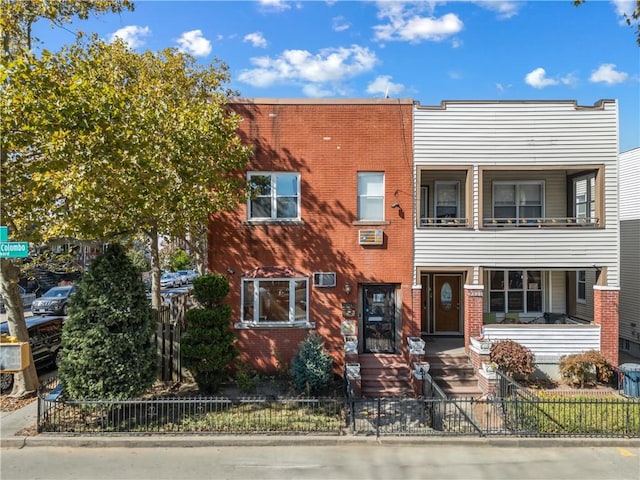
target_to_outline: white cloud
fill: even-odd
[[[569,73],[561,78],[560,81],[562,84],[568,86],[573,87],[577,86],[578,83],[578,79],[576,75],[572,73]]]
[[[366,89],[366,93],[373,95],[379,94],[382,96],[397,96],[403,92],[405,88],[403,84],[391,82],[391,76],[387,75],[382,75],[377,77],[368,85]]]
[[[619,72],[615,70],[616,64],[601,64],[597,70],[593,71],[590,77],[590,81],[594,83],[606,83],[612,85],[625,82],[628,78],[628,74],[624,72]]]
[[[477,5],[489,10],[496,12],[499,19],[508,19],[518,14],[519,10],[522,5],[522,2],[508,1],[502,1],[492,0],[490,1],[484,0],[473,2]]]
[[[113,42],[117,39],[121,39],[132,49],[138,48],[144,45],[143,37],[151,36],[151,31],[149,27],[143,27],[135,25],[130,25],[119,29],[110,35],[109,42]]]
[[[428,8],[432,10],[433,6],[428,2],[424,4],[408,4],[401,2],[379,2],[378,7],[378,18],[388,21],[384,24],[373,26],[375,40],[394,41],[407,41],[413,43],[417,43],[424,40],[433,41],[441,41],[463,30],[463,23],[456,14],[449,13],[437,18],[432,15],[422,16],[423,11]]]
[[[268,10],[277,11],[281,11],[290,9],[290,4],[283,0],[259,0],[259,4],[263,7]]]
[[[308,97],[316,98],[329,97],[335,96],[334,90],[326,88],[321,85],[317,84],[305,84],[302,89],[303,93]]]
[[[237,78],[241,81],[256,87],[265,87],[280,83],[309,84],[306,88],[317,91],[328,88],[327,84],[338,84],[344,80],[370,71],[378,61],[376,55],[367,48],[356,45],[350,47],[328,48],[320,50],[316,55],[304,50],[286,50],[276,57],[265,56],[252,58],[251,62],[257,68],[241,71]]]
[[[177,42],[181,51],[183,51],[197,57],[204,57],[210,54],[212,50],[212,45],[210,41],[203,36],[201,30],[192,30],[194,31],[185,32],[178,38]]]
[[[546,77],[546,72],[544,68],[537,68],[532,71],[526,75],[525,80],[526,83],[534,88],[541,89],[550,86],[557,85],[559,82],[556,80]]]
[[[337,32],[340,32],[348,29],[352,26],[351,25],[343,16],[337,16],[332,19],[332,29]]]
[[[625,15],[630,18],[636,7],[636,0],[612,0],[612,2],[615,6],[616,14],[621,17],[621,23],[626,25],[626,20]]]
[[[249,42],[255,47],[267,48],[267,42],[262,33],[260,32],[255,32],[245,35],[243,42]]]

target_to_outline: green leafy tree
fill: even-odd
[[[188,269],[191,265],[191,259],[188,253],[181,249],[179,249],[174,254],[171,259],[171,267],[173,271]]]
[[[329,354],[324,348],[323,342],[319,335],[313,333],[308,335],[300,345],[298,350],[291,363],[291,374],[294,386],[299,392],[305,392],[309,394],[316,394],[329,385],[333,375],[333,360]]]
[[[155,347],[152,342],[153,325],[149,303],[139,273],[128,257],[124,248],[118,244],[112,244],[89,268],[79,285],[79,289],[70,302],[70,315],[63,327],[62,346],[62,360],[59,367],[59,376],[64,388],[65,396],[74,399],[121,399],[132,398],[143,392],[153,383],[155,376]]]
[[[0,133],[0,190],[2,194],[0,205],[0,217],[2,224],[10,227],[13,241],[42,241],[42,230],[36,226],[47,220],[47,203],[53,199],[45,196],[28,205],[24,205],[16,211],[15,205],[26,191],[37,187],[28,183],[48,168],[42,163],[37,171],[25,168],[23,172],[21,161],[17,166],[19,171],[14,171],[16,155],[9,141],[14,134],[4,123],[10,115],[20,115],[20,106],[16,104],[9,88],[16,85],[8,73],[12,63],[19,63],[31,56],[30,52],[37,39],[32,37],[32,26],[37,21],[47,19],[51,25],[61,27],[71,22],[74,18],[87,19],[90,15],[108,12],[120,12],[125,9],[134,9],[130,0],[60,0],[54,1],[32,0],[0,0],[0,36],[2,40],[0,74],[2,85],[2,106],[1,113],[2,129]],[[29,341],[22,303],[17,285],[21,274],[19,266],[10,259],[0,259],[0,290],[5,300],[10,334],[22,341]],[[39,380],[32,361],[27,368],[16,375],[12,395],[16,397],[23,396],[37,389]],[[23,210],[33,210],[36,216],[41,213],[45,217],[34,225],[20,218]],[[25,163],[40,153],[35,147],[21,158]],[[25,124],[21,128],[26,131],[39,126]],[[25,195],[24,201],[29,202]],[[19,178],[19,183],[14,183]]]
[[[225,63],[198,66],[193,57],[173,49],[156,52],[135,53],[122,42],[107,44],[94,37],[64,48],[58,53],[43,52],[39,58],[28,57],[9,64],[2,77],[6,88],[1,92],[5,109],[0,133],[6,149],[11,152],[1,170],[11,191],[20,192],[20,201],[10,200],[4,206],[21,225],[40,229],[49,237],[105,238],[142,232],[150,239],[154,307],[160,304],[160,269],[158,236],[179,237],[182,233],[207,222],[209,213],[234,207],[245,195],[245,181],[235,173],[246,164],[250,152],[237,135],[239,117],[226,109],[227,90],[222,86],[229,79]]]
[[[232,363],[239,353],[235,346],[236,338],[230,327],[231,307],[223,302],[229,291],[229,284],[227,278],[222,275],[208,274],[195,279],[193,289],[193,295],[201,307],[189,309],[186,313],[185,318],[187,330],[181,341],[182,359],[184,364],[191,372],[201,391],[207,393],[215,393],[229,376],[230,368]]]

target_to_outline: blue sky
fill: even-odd
[[[95,32],[108,41],[120,36],[138,51],[176,47],[195,56],[203,64],[219,59],[230,65],[231,85],[245,97],[330,98],[410,98],[424,105],[438,105],[444,100],[575,100],[581,105],[592,105],[600,99],[618,99],[620,115],[620,151],[640,147],[640,49],[636,43],[635,29],[625,24],[622,13],[631,12],[636,0],[612,1],[589,0],[577,9],[570,1],[464,1],[442,2],[310,1],[135,1],[135,11],[98,16],[69,26],[67,30],[40,23],[34,32],[51,51],[73,41],[72,31]]]

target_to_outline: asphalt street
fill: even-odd
[[[177,448],[143,448],[29,447],[21,449],[3,449],[0,470],[2,479],[23,480],[43,479],[50,480],[179,480],[226,479],[232,480],[261,479],[331,480],[350,479],[366,480],[459,479],[472,480],[481,479],[638,480],[640,476],[640,449],[620,447],[573,447],[548,445],[543,447],[508,447],[481,445],[437,445],[432,443],[411,445],[364,445],[306,446],[302,438],[301,445],[254,447],[250,446]]]

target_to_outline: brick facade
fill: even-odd
[[[413,246],[412,105],[410,100],[315,100],[260,99],[234,102],[229,106],[244,118],[240,128],[240,136],[245,142],[254,146],[254,155],[246,171],[277,172],[298,172],[300,176],[301,209],[299,222],[290,223],[274,222],[248,223],[246,205],[239,205],[235,211],[218,213],[211,217],[209,236],[209,270],[229,276],[231,288],[229,299],[232,306],[234,323],[240,322],[242,274],[258,267],[288,267],[309,278],[309,319],[317,333],[325,339],[325,346],[334,357],[337,372],[341,372],[344,361],[343,340],[340,331],[343,301],[355,303],[361,349],[362,343],[360,301],[362,284],[392,284],[396,286],[396,302],[401,313],[396,332],[396,345],[399,353],[405,345],[405,337],[420,331],[419,314],[414,325],[412,279]],[[288,365],[301,340],[309,333],[307,328],[285,327],[237,329],[241,359],[262,371],[274,371],[279,361]],[[358,223],[357,174],[362,171],[384,172],[384,221],[373,224]],[[384,244],[380,246],[363,246],[359,244],[358,230],[367,228],[384,230]],[[336,272],[337,286],[328,288],[313,287],[312,272]],[[353,291],[347,295],[344,287],[349,282]]]
[[[464,327],[465,349],[468,353],[469,350],[470,338],[479,336],[480,335],[483,323],[483,285],[464,285]]]
[[[601,326],[601,342],[600,351],[606,357],[608,361],[617,366],[619,362],[619,352],[618,348],[619,336],[619,316],[618,312],[619,300],[619,288],[609,287],[602,287],[597,285],[593,287],[594,301],[594,318],[593,323]]]

